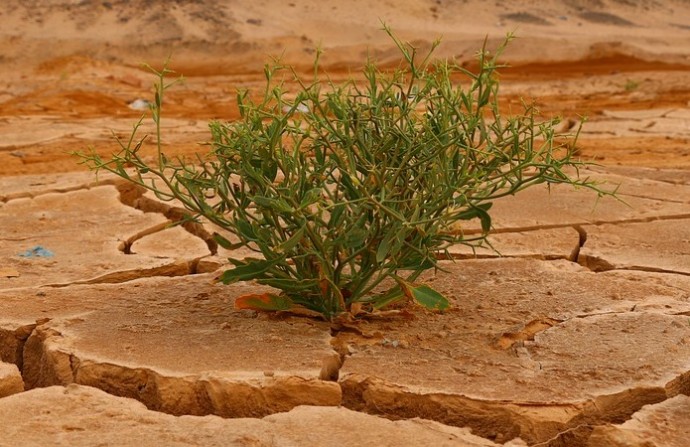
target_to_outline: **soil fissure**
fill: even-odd
[[[143,187],[137,186],[129,183],[119,182],[115,185],[119,193],[119,200],[125,205],[144,212],[157,213],[163,215],[170,222],[165,225],[158,225],[142,231],[127,239],[121,249],[122,252],[128,253],[131,246],[135,241],[147,235],[161,231],[168,228],[173,225],[179,225],[192,235],[199,238],[206,244],[211,255],[217,254],[218,250],[218,245],[212,234],[207,231],[202,224],[197,221],[194,216],[183,208],[175,207],[166,204],[149,198],[144,195],[146,191]]]

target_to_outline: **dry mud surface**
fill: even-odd
[[[77,2],[5,0],[0,8],[0,368],[0,446],[28,445],[447,446],[686,446],[690,437],[690,43],[690,1],[555,0],[502,2],[408,0],[379,2],[314,0],[211,2],[206,0]],[[254,284],[219,285],[213,280],[226,261],[204,225],[169,226],[181,217],[177,209],[106,175],[96,177],[82,168],[70,152],[91,146],[105,156],[117,149],[112,135],[126,137],[142,112],[127,107],[134,99],[150,99],[152,78],[139,63],[158,63],[173,52],[172,67],[188,78],[167,96],[163,144],[171,156],[203,152],[209,119],[236,119],[235,90],[261,86],[263,63],[274,54],[306,71],[318,43],[325,49],[323,66],[334,79],[345,79],[371,53],[384,65],[397,63],[396,52],[380,31],[379,17],[421,48],[443,33],[441,54],[472,66],[472,56],[487,36],[490,47],[511,29],[520,36],[505,56],[513,67],[502,72],[505,108],[518,107],[522,98],[535,101],[545,116],[560,115],[572,129],[587,115],[578,147],[582,159],[599,163],[580,173],[618,189],[620,201],[569,188],[533,189],[494,204],[491,243],[499,251],[453,248],[441,271],[423,278],[451,299],[453,308],[442,315],[411,307],[408,318],[364,321],[358,327],[336,327],[308,318],[234,310],[235,298],[261,289]]]

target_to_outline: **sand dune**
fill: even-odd
[[[512,46],[507,58],[515,62],[567,61],[622,55],[648,60],[690,64],[690,1],[624,0],[581,1],[577,0],[513,1],[386,0],[381,2],[325,0],[257,1],[253,0],[217,1],[208,0],[136,1],[119,0],[96,2],[5,0],[0,8],[0,52],[3,56],[3,68],[20,67],[24,64],[77,55],[135,65],[143,61],[155,63],[170,55],[186,73],[221,74],[259,71],[268,55],[282,55],[291,63],[309,66],[315,46],[326,48],[324,64],[335,66],[358,66],[368,50],[384,61],[398,54],[390,51],[393,44],[381,30],[381,21],[386,22],[402,37],[423,45],[442,35],[445,43],[439,54],[469,61],[485,37],[497,42],[513,30],[522,38]]]

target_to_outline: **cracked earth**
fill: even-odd
[[[0,31],[0,44],[9,48],[0,89],[0,437],[0,445],[419,446],[686,446],[690,435],[690,88],[690,30],[677,26],[671,37],[665,29],[690,16],[688,4],[648,2],[600,2],[608,12],[587,11],[571,2],[551,0],[537,12],[531,2],[514,2],[511,12],[486,5],[472,32],[520,23],[525,39],[503,81],[504,107],[516,107],[522,98],[533,98],[545,115],[562,115],[564,129],[573,129],[587,116],[577,148],[582,159],[598,163],[579,172],[607,189],[618,188],[619,201],[566,187],[534,188],[495,202],[490,248],[453,247],[441,264],[444,269],[421,278],[451,299],[452,308],[441,315],[411,306],[403,316],[335,327],[317,319],[233,309],[236,297],[269,289],[249,282],[225,286],[214,281],[233,255],[212,241],[213,226],[185,221],[185,210],[111,176],[86,172],[68,152],[92,147],[104,156],[116,150],[112,135],[127,136],[140,113],[126,107],[133,98],[149,98],[151,77],[126,59],[129,54],[157,58],[156,48],[147,53],[115,32],[108,54],[82,49],[79,38],[66,38],[54,54],[45,54],[31,37],[58,16],[67,21],[92,17],[76,5],[58,11],[42,5],[34,21],[17,4],[0,12],[20,24],[24,38]],[[359,42],[323,28],[325,18],[305,0],[275,12],[247,1],[244,11],[206,16],[196,3],[175,5],[170,11],[183,31],[178,71],[193,75],[168,95],[168,118],[164,118],[164,146],[170,155],[203,154],[207,120],[237,118],[232,102],[235,89],[261,85],[260,55],[285,46],[287,59],[305,60],[301,49],[324,33],[335,41],[324,63],[335,79],[345,78],[368,44],[375,47],[385,61],[388,49],[375,41]],[[404,32],[446,29],[457,56],[478,43],[437,16],[435,26],[420,26],[420,0],[405,0],[397,16]],[[251,14],[285,22],[305,35],[277,36]],[[237,65],[214,72],[209,66],[228,48]],[[190,22],[226,47],[201,46]],[[325,2],[353,23],[362,19],[338,2]],[[120,7],[118,21],[125,28],[138,20]],[[586,32],[565,16],[591,22]],[[22,43],[31,57],[25,60],[14,50]],[[313,20],[287,9],[311,11]],[[151,27],[163,19],[144,15]],[[479,230],[470,226],[461,229],[467,235]],[[152,157],[150,142],[141,150]]]

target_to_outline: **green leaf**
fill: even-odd
[[[285,213],[292,214],[295,210],[283,199],[277,199],[268,197],[260,196],[254,196],[252,199],[255,203],[261,207],[270,209],[280,213]]]
[[[475,218],[479,218],[481,223],[483,233],[488,233],[491,229],[491,218],[487,211],[491,208],[492,204],[491,202],[488,202],[477,205],[469,204],[470,208],[458,214],[456,218],[463,220],[470,220]]]
[[[276,162],[272,160],[266,160],[261,163],[261,169],[263,174],[270,182],[274,182],[276,178],[278,170],[278,166]]]
[[[404,298],[405,295],[399,285],[392,288],[382,295],[371,297],[372,307],[377,310],[381,309],[387,306]]]
[[[319,165],[323,165],[325,162],[325,150],[323,146],[321,145],[314,145],[313,147],[315,159]]]
[[[255,260],[243,261],[231,260],[236,266],[234,269],[228,270],[222,273],[219,279],[221,281],[225,284],[231,284],[240,281],[247,281],[260,278],[273,267],[283,259],[281,258],[277,258],[272,260]]]
[[[332,98],[327,100],[328,107],[332,110],[333,114],[335,115],[337,119],[342,120],[347,116],[345,114],[338,103],[336,103]]]
[[[400,261],[400,265],[398,267],[399,270],[411,270],[420,271],[427,270],[434,267],[436,264],[432,258],[428,257],[424,257],[418,253],[413,252],[408,255],[403,257]]]
[[[349,249],[358,248],[365,244],[364,243],[368,234],[364,229],[355,226],[350,228],[350,229],[345,236],[343,243],[344,247]]]
[[[441,294],[432,288],[426,285],[421,285],[411,289],[414,300],[426,308],[433,309],[444,310],[448,308],[450,304],[448,300]]]
[[[349,173],[343,172],[340,179],[340,183],[344,188],[350,198],[357,198],[359,195],[358,191],[355,187],[352,181]]]
[[[468,209],[461,212],[457,214],[457,218],[461,220],[470,220],[479,217],[479,212],[476,210],[482,210],[486,213],[491,207],[493,203],[489,202],[487,203],[483,203],[478,205],[474,205],[470,204]]]
[[[236,224],[239,235],[245,239],[251,241],[257,241],[257,235],[255,231],[253,226],[245,220],[236,220]]]
[[[390,237],[384,237],[379,244],[376,254],[376,262],[381,263],[388,257],[390,248]]]
[[[274,249],[278,253],[287,253],[298,244],[300,243],[303,238],[305,231],[305,227],[303,226],[293,234],[294,235]]]
[[[427,285],[415,285],[400,278],[396,277],[396,280],[405,295],[419,304],[429,309],[444,310],[450,306],[449,301],[444,296]]]
[[[319,281],[315,279],[282,278],[268,278],[266,279],[260,279],[257,281],[261,284],[266,285],[288,292],[302,292],[311,289],[317,288],[319,284]]]
[[[228,250],[233,250],[242,246],[242,244],[240,243],[233,243],[229,241],[229,240],[217,233],[213,233],[213,239],[222,247]]]
[[[322,192],[322,188],[313,188],[307,191],[302,199],[300,203],[300,209],[303,209],[315,203],[319,200]]]
[[[491,229],[491,218],[487,211],[483,208],[477,207],[476,210],[481,223],[483,233],[488,233]],[[488,205],[491,206],[490,202]]]
[[[399,253],[404,249],[405,241],[410,237],[411,230],[405,226],[401,226],[398,230],[393,237],[390,237],[390,241],[392,242],[392,246],[390,246],[388,252],[390,256],[397,258]]]
[[[329,228],[335,228],[339,226],[341,217],[342,217],[344,212],[346,208],[346,204],[339,203],[332,207],[331,216],[329,220]]]

